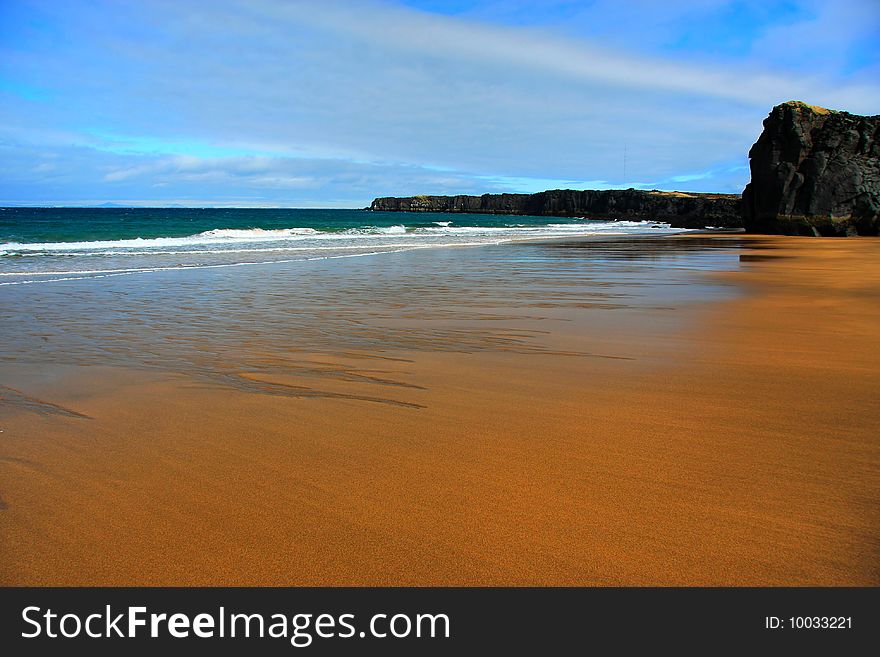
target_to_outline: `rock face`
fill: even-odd
[[[677,227],[699,228],[708,226],[721,227],[742,227],[741,201],[738,195],[627,190],[553,190],[532,194],[487,194],[480,196],[425,196],[376,198],[369,209],[377,211],[438,212],[578,217],[619,220],[623,219],[668,222]]]
[[[750,151],[751,181],[743,192],[744,225],[749,232],[831,236],[850,235],[878,235],[880,231],[880,116],[861,116],[810,106],[795,100],[774,107],[763,123],[764,130]]]

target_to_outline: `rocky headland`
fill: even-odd
[[[742,225],[739,195],[627,190],[553,190],[532,194],[488,194],[480,195],[391,197],[375,198],[369,209],[380,211],[433,212],[575,217],[583,216],[594,219],[629,220],[644,219],[671,223],[675,227],[738,227]]]
[[[856,235],[879,235],[880,226],[880,116],[860,116],[813,106],[797,101],[791,101],[775,106],[763,123],[764,130],[750,151],[751,181],[743,192],[744,225],[749,232],[833,236]]]
[[[616,220],[637,219],[667,222],[678,228],[744,228],[749,232],[823,236],[880,235],[880,116],[860,116],[808,105],[799,101],[790,101],[774,107],[763,123],[764,130],[749,152],[751,178],[742,195],[635,190],[553,190],[532,194],[498,194],[442,196],[377,197],[368,209],[379,211],[471,213],[573,217]]]

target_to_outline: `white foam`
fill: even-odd
[[[497,227],[473,226],[451,226],[451,222],[435,222],[435,226],[418,228],[408,231],[404,225],[381,227],[356,228],[338,232],[321,232],[312,228],[296,227],[272,230],[256,229],[215,229],[184,237],[137,238],[130,239],[65,242],[22,243],[12,242],[0,244],[0,255],[44,253],[51,254],[103,251],[126,250],[132,255],[164,250],[171,254],[176,249],[191,251],[207,251],[204,246],[226,249],[226,245],[287,243],[294,241],[316,241],[377,240],[389,236],[405,236],[410,239],[439,235],[469,237],[482,236],[491,241],[503,236],[551,236],[573,234],[585,235],[628,232],[641,232],[658,225],[669,231],[669,225],[645,221],[587,222],[550,224],[542,226],[519,226]]]
[[[276,231],[265,231],[226,229],[217,229],[195,235],[183,237],[139,238],[116,240],[106,240],[71,242],[22,243],[3,243],[0,248],[7,252],[21,252],[117,249],[125,248],[130,249],[185,247],[209,244],[261,242],[296,239],[301,239],[323,234],[311,229],[296,229],[296,231],[311,231],[309,232],[293,232],[294,228]]]
[[[130,256],[208,255],[219,255],[243,253],[276,253],[314,251],[355,250],[371,247],[361,244],[335,244],[328,246],[300,246],[292,247],[286,246],[239,248],[192,249],[186,250],[115,250],[111,249],[102,251],[95,250],[81,251],[59,251],[50,253],[54,257],[85,257]],[[399,243],[388,243],[379,245],[384,248],[391,247],[407,247],[411,244]],[[38,252],[18,253],[19,257],[39,256],[45,256],[46,254]],[[11,274],[0,272],[0,276]]]
[[[183,265],[164,267],[153,267],[105,270],[95,270],[59,272],[23,272],[16,275],[41,276],[56,276],[56,278],[40,279],[29,279],[4,282],[0,282],[0,286],[19,285],[79,280],[90,280],[116,276],[167,271],[216,269],[223,268],[281,264],[297,262],[345,258],[361,257],[403,252],[417,249],[432,248],[429,246],[414,246],[392,250],[365,252],[365,253],[319,256],[301,259],[275,260],[252,262],[243,262],[202,265]]]
[[[250,229],[215,229],[187,237],[22,244],[14,243],[0,244],[0,256],[23,256],[0,260],[0,277],[7,279],[0,286],[146,273],[151,272],[255,265],[394,253],[416,249],[464,246],[483,246],[511,242],[622,234],[655,234],[659,232],[674,232],[668,224],[646,221],[583,221],[535,226],[451,226],[451,222],[433,222],[438,225],[409,229],[402,225],[360,228],[334,232],[322,232],[309,228],[288,228],[276,230]],[[70,266],[40,266],[45,262],[59,263],[63,261]]]
[[[248,240],[255,239],[260,240],[281,238],[302,235],[316,235],[320,232],[312,228],[302,227],[293,227],[295,228],[277,229],[262,229],[258,228],[250,229],[214,229],[200,233],[193,237],[213,238],[217,238],[233,240]]]
[[[339,234],[346,236],[370,236],[393,235],[399,235],[406,234],[407,231],[405,225],[391,225],[393,226],[381,227],[372,226],[361,228],[354,228],[343,231]]]

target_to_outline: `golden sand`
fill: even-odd
[[[662,346],[639,344],[625,333],[603,338],[602,350],[619,358],[587,358],[548,353],[432,353],[309,355],[302,356],[318,368],[338,367],[420,387],[396,387],[388,395],[421,408],[343,399],[293,399],[198,386],[185,377],[89,367],[21,387],[58,406],[56,412],[15,411],[0,420],[0,580],[3,584],[102,585],[816,585],[880,585],[880,239],[836,240],[756,237],[740,272],[708,274],[746,291],[738,300],[701,306]],[[345,394],[359,384],[340,376],[324,385]],[[295,374],[275,383],[300,384]]]

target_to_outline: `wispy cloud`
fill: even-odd
[[[641,92],[653,90],[761,104],[774,97],[798,98],[807,97],[851,105],[876,104],[880,99],[876,86],[840,84],[811,75],[792,76],[766,69],[756,70],[750,66],[735,66],[724,69],[655,56],[636,55],[579,41],[542,30],[528,30],[477,23],[388,7],[379,12],[371,3],[345,4],[345,11],[315,11],[313,4],[296,2],[282,7],[283,14],[300,24],[310,24],[331,31],[344,41],[353,39],[413,55],[461,61],[481,66],[496,65],[584,83],[633,88]],[[798,25],[803,34],[818,37],[825,23],[814,20]],[[852,26],[859,18],[857,12],[849,11],[843,22]],[[276,2],[262,4],[264,12],[280,7]],[[387,39],[388,25],[394,26],[394,38]],[[790,40],[786,39],[779,49],[790,48]],[[788,26],[784,31],[797,33],[797,29]]]

